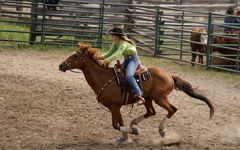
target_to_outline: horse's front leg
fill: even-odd
[[[116,107],[113,107],[110,109],[112,114],[112,124],[113,128],[122,132],[122,136],[121,137],[117,139],[117,143],[120,144],[126,142],[132,142],[132,138],[131,140],[128,136],[128,133],[130,133],[128,128],[125,128],[124,125],[122,117],[120,111],[120,107],[118,106],[114,106]]]

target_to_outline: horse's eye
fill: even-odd
[[[73,58],[76,59],[79,57],[76,55],[74,55]]]

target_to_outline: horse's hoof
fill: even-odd
[[[130,138],[126,138],[120,137],[120,138],[116,140],[116,144],[119,145],[130,143],[131,143],[134,141]]]
[[[159,132],[162,137],[164,137],[166,132],[166,129],[159,129]]]
[[[121,137],[117,139],[116,142],[118,144],[124,143],[125,140],[126,142],[127,138],[126,138]]]
[[[131,129],[132,128],[137,125],[135,121],[133,120],[130,124]]]
[[[132,134],[137,135],[139,135],[138,129],[135,127],[130,128],[132,129]]]

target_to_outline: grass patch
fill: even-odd
[[[10,23],[0,22],[0,29],[6,31],[10,31],[8,32],[0,32],[0,39],[15,40],[20,40],[27,41],[29,37],[29,34],[27,33],[16,33],[19,32],[29,32],[29,28],[27,26],[21,25],[17,25],[14,23]],[[17,31],[15,32],[10,32],[12,31]]]
[[[9,19],[1,19],[0,24],[0,29],[2,30],[0,33],[0,40],[7,40],[6,42],[11,44],[6,44],[5,46],[6,48],[6,45],[10,45],[10,47],[14,47],[12,45],[19,48],[20,47],[26,47],[27,44],[28,46],[29,41],[30,29],[30,25],[26,23],[30,21],[25,21],[24,23],[20,23],[19,20]],[[64,34],[63,36],[61,35],[45,35],[44,33],[44,40],[45,44],[60,45],[74,45],[79,41],[89,41],[96,40],[96,37],[92,38],[91,36],[97,36],[90,33],[85,32],[87,33],[69,32],[63,32],[64,28],[59,28],[55,27],[51,28],[50,27],[46,25],[45,28],[50,28],[51,34],[54,32],[54,34]],[[40,43],[41,41],[41,35],[40,35],[36,37],[36,43]],[[37,25],[37,31],[42,31],[38,28],[41,28],[41,25]],[[14,44],[11,42],[7,42],[10,41],[18,42],[18,44]],[[19,23],[5,22],[3,21],[10,21],[17,22]]]
[[[0,42],[0,50],[3,51],[16,51],[27,52],[40,53],[57,54],[62,55],[66,55],[73,52],[73,51],[77,50],[77,47],[71,46],[52,45],[48,45],[40,44],[29,45],[28,43],[14,42]]]

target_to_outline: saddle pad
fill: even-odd
[[[136,71],[134,77],[137,81],[138,83],[141,79],[141,81],[145,81],[150,79],[152,76],[152,75],[148,68],[145,66],[140,65]],[[118,84],[121,85],[120,80],[124,80],[122,79],[126,80],[124,74],[126,73],[122,71],[119,67],[115,66],[114,65],[113,71],[114,69],[114,74],[117,76]]]

